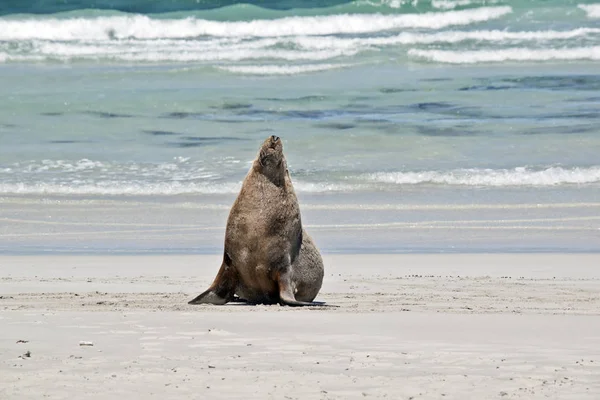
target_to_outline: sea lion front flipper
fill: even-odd
[[[222,305],[234,299],[235,289],[237,285],[238,279],[237,273],[231,265],[229,256],[225,253],[223,262],[215,279],[209,288],[192,300],[187,303],[190,304],[207,304]]]
[[[289,269],[288,271],[279,274],[278,278],[279,290],[280,304],[284,305],[293,306],[323,306],[326,304],[322,302],[308,302],[300,301],[296,300],[292,289]]]

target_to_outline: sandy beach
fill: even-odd
[[[59,1],[0,1],[0,400],[256,399],[525,400],[600,400],[600,4],[587,1],[533,0],[63,0]],[[327,305],[298,308],[235,303],[222,306],[187,304],[210,286],[221,264],[224,246],[237,269],[244,262],[258,271],[306,258],[314,268],[316,257],[299,226],[308,233],[324,257],[325,279],[316,300]],[[289,271],[277,270],[283,284]]]
[[[460,254],[448,255],[325,255],[327,272],[319,300],[339,307],[298,309],[278,306],[189,306],[185,302],[209,285],[219,263],[219,256],[2,256],[0,286],[0,398],[146,398],[159,397],[175,398],[332,399],[337,398],[452,399],[522,398],[597,399],[600,387],[600,254]]]

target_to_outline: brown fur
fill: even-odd
[[[189,303],[194,304],[210,303],[221,304],[240,299],[252,303],[299,305],[321,305],[312,302],[320,289],[324,273],[322,260],[319,252],[309,235],[302,228],[299,206],[288,171],[281,140],[274,135],[264,141],[256,159],[244,181],[240,192],[230,212],[226,228],[224,256],[221,267],[212,285]]]

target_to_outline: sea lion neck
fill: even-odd
[[[271,164],[265,164],[261,163],[259,157],[254,163],[253,168],[254,172],[263,176],[272,183],[276,186],[280,187],[284,187],[286,185],[287,169],[287,164],[284,157],[281,162],[275,165]]]
[[[287,165],[283,151],[283,147],[281,139],[274,135],[266,139],[261,146],[253,166],[254,171],[262,175],[275,185],[282,188],[286,183]]]

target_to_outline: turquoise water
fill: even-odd
[[[0,9],[0,169],[0,252],[219,252],[228,209],[263,138],[274,133],[282,138],[306,223],[324,252],[373,251],[403,252],[496,251],[599,251],[600,239],[600,5],[582,1],[480,1],[472,0],[315,2],[255,2],[251,4],[179,1],[158,3],[148,1],[38,2],[35,9],[22,2],[4,2]]]

